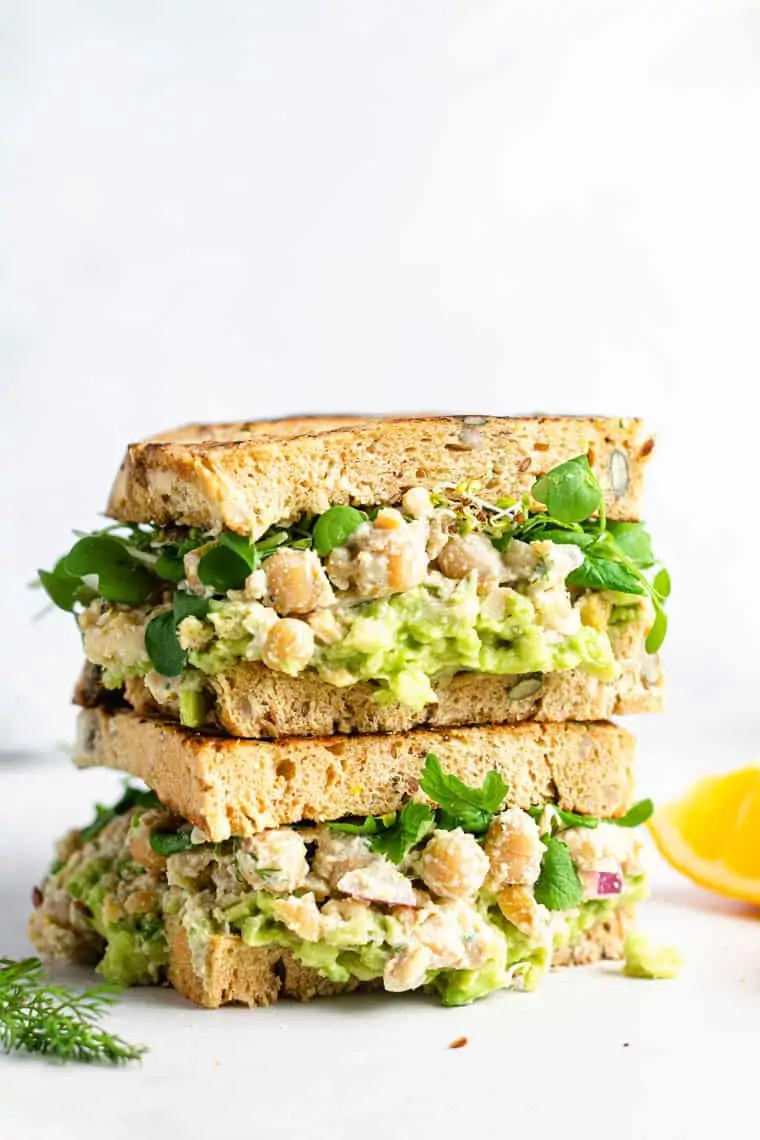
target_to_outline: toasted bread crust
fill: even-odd
[[[497,418],[472,416],[398,419],[361,419],[336,428],[334,420],[296,419],[239,425],[202,425],[204,440],[188,442],[196,433],[194,427],[169,434],[172,438],[130,445],[109,498],[107,514],[124,522],[182,523],[214,531],[224,528],[258,537],[271,525],[290,522],[305,513],[319,513],[335,504],[367,505],[398,502],[411,485],[435,490],[466,480],[479,479],[483,496],[493,498],[529,493],[536,476],[576,455],[587,454],[603,490],[608,518],[631,519],[639,517],[644,468],[654,445],[639,420],[566,417]]]
[[[630,804],[633,788],[634,738],[610,723],[523,724],[509,727],[491,726],[433,731],[418,729],[402,734],[253,741],[198,733],[128,711],[82,710],[74,762],[81,766],[103,765],[130,773],[155,790],[162,802],[203,831],[213,842],[301,820],[333,820],[349,814],[366,815],[398,810],[414,788],[428,751],[437,754],[445,770],[472,784],[479,784],[489,770],[499,769],[510,785],[509,801],[523,807],[550,800],[567,809],[602,817],[621,815]]]

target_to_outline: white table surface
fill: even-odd
[[[756,1135],[760,1030],[760,930],[756,913],[710,896],[673,875],[654,858],[654,895],[643,914],[643,929],[687,951],[688,966],[674,983],[624,979],[617,964],[554,973],[534,995],[499,994],[467,1008],[444,1010],[424,998],[370,996],[302,1005],[283,1003],[266,1010],[199,1011],[168,990],[146,989],[127,992],[108,1021],[112,1029],[151,1048],[143,1063],[119,1070],[51,1065],[24,1058],[0,1058],[0,1135],[4,1140],[201,1137],[285,1137],[302,1130],[312,1140],[328,1137],[448,1136],[617,1137],[621,1140],[675,1140],[731,1134]],[[108,772],[74,773],[62,758],[0,758],[0,953],[16,956],[31,953],[25,934],[30,888],[49,861],[53,836],[88,817],[92,801],[116,793],[120,781]],[[469,1038],[466,1048],[447,1048],[461,1034]]]

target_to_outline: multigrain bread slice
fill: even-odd
[[[210,1009],[233,1003],[256,1007],[271,1005],[281,997],[305,1001],[324,996],[335,996],[359,989],[377,988],[381,983],[360,984],[355,979],[347,983],[332,983],[316,971],[299,963],[288,948],[246,946],[238,936],[220,934],[209,937],[201,974],[196,971],[196,963],[184,929],[178,920],[169,918],[166,925],[169,950],[168,981],[178,992],[196,1004]],[[580,965],[622,958],[624,941],[633,924],[633,907],[622,907],[605,919],[601,919],[567,945],[553,951],[552,966]],[[95,963],[102,952],[82,931],[65,931],[46,914],[36,910],[29,920],[29,936],[36,949],[45,958],[64,958],[84,963]]]
[[[273,524],[291,522],[303,514],[321,513],[331,505],[396,503],[412,485],[436,490],[468,480],[479,479],[482,496],[492,499],[528,493],[538,475],[579,454],[587,455],[603,490],[607,514],[612,519],[638,519],[644,468],[655,444],[639,420],[568,417],[501,418],[470,416],[361,420],[343,427],[303,418],[260,424],[205,426],[209,439],[187,442],[187,434],[169,433],[173,438],[130,445],[109,498],[107,514],[121,521],[199,526],[214,531],[225,528],[257,538]]]
[[[414,791],[427,754],[434,751],[446,771],[478,786],[489,770],[498,769],[509,784],[509,802],[525,808],[537,802],[556,801],[562,808],[600,817],[619,816],[629,807],[633,789],[634,742],[629,733],[610,723],[523,724],[510,727],[493,726],[432,731],[420,729],[401,734],[253,741],[198,733],[128,711],[82,710],[74,761],[82,767],[98,765],[120,769],[146,782],[165,804],[216,841],[302,820],[333,820],[348,815],[380,814],[397,810]]]
[[[662,670],[655,660],[642,664],[626,663],[616,681],[606,683],[579,670],[526,677],[461,673],[447,681],[433,684],[439,700],[416,712],[397,703],[381,704],[375,700],[376,688],[367,682],[340,689],[320,680],[314,672],[294,678],[268,669],[259,663],[243,663],[210,679],[216,702],[209,707],[205,727],[219,727],[235,737],[255,739],[358,733],[403,732],[419,726],[434,728],[488,724],[515,724],[530,720],[547,722],[607,720],[610,716],[660,712],[663,702]],[[123,692],[128,703],[139,713],[178,720],[178,703],[159,706],[141,678],[128,678]],[[105,692],[89,679],[86,670],[75,691],[75,702],[87,708],[101,703]]]

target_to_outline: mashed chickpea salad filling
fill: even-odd
[[[448,1005],[466,1004],[498,988],[533,989],[557,951],[577,944],[585,932],[647,894],[638,827],[651,815],[651,801],[640,801],[619,819],[600,820],[544,804],[527,809],[505,806],[508,787],[495,770],[476,788],[444,773],[436,756],[429,754],[421,774],[418,793],[398,813],[319,824],[297,824],[215,844],[160,804],[154,793],[129,787],[115,807],[99,808],[94,822],[61,841],[57,860],[38,895],[35,921],[54,927],[61,950],[81,960],[94,961],[106,980],[120,985],[153,984],[165,980],[173,939],[181,930],[190,948],[193,971],[202,978],[208,968],[210,945],[216,936],[231,936],[249,947],[285,946],[297,960],[333,982],[379,982],[390,992],[426,989]]]
[[[332,506],[323,513],[274,528],[257,540],[229,531],[213,534],[193,529],[119,525],[81,537],[51,571],[39,571],[39,581],[56,606],[76,613],[86,655],[106,688],[129,690],[138,679],[158,704],[178,711],[182,723],[195,728],[206,720],[214,700],[212,678],[246,662],[259,662],[269,669],[295,677],[310,669],[326,683],[343,688],[365,680],[376,684],[376,699],[418,710],[437,699],[432,683],[463,671],[521,677],[523,686],[538,685],[537,674],[578,668],[604,681],[614,681],[620,669],[613,648],[615,626],[641,622],[646,654],[656,654],[667,630],[663,605],[670,589],[668,573],[657,565],[646,528],[639,522],[606,522],[601,491],[585,456],[578,456],[542,476],[533,484],[532,499],[485,501],[477,483],[446,487],[433,495],[422,487],[409,488],[397,506]]]

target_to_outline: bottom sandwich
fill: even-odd
[[[36,902],[29,929],[33,941],[43,955],[93,962],[106,979],[124,985],[168,982],[196,1003],[213,1008],[229,1002],[266,1006],[282,995],[305,999],[375,984],[393,992],[419,990],[435,993],[445,1005],[461,1005],[501,988],[532,989],[549,966],[621,956],[634,905],[646,895],[638,827],[650,806],[619,804],[615,818],[601,820],[549,802],[516,807],[498,770],[488,771],[480,786],[469,786],[444,770],[435,754],[427,754],[411,797],[396,812],[321,823],[294,823],[216,842],[160,802],[153,792],[129,788],[114,808],[100,808],[93,824],[66,836]]]

